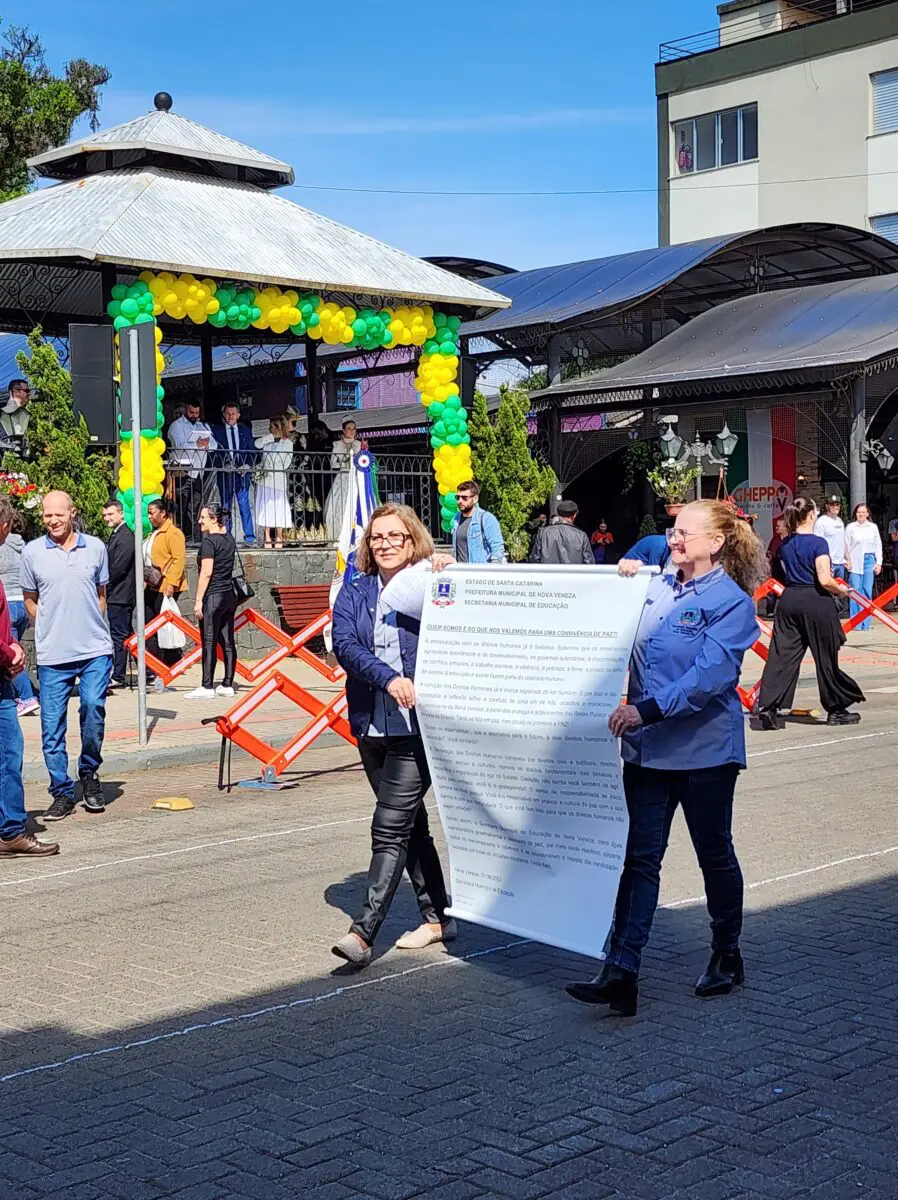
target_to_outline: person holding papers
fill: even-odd
[[[751,594],[767,572],[761,541],[728,504],[703,499],[683,507],[669,536],[672,570],[651,580],[631,659],[628,701],[611,712],[609,730],[621,739],[624,785],[630,821],[625,858],[605,966],[596,980],[568,985],[567,992],[582,1003],[607,1004],[618,1014],[636,1014],[641,953],[647,943],[658,900],[661,866],[676,808],[681,805],[704,879],[712,933],[711,958],[694,991],[701,997],[724,994],[744,981],[740,945],[744,884],[732,840],[733,795],[739,771],[746,766],[743,718],[737,688],[744,653],[759,636]]]
[[[358,740],[361,760],[377,800],[372,825],[372,854],[364,904],[350,931],[333,946],[333,954],[360,968],[370,964],[373,942],[388,912],[404,870],[409,873],[423,921],[419,928],[402,936],[395,945],[400,949],[415,949],[456,938],[455,922],[445,916],[448,901],[442,868],[430,831],[423,798],[430,786],[430,774],[415,713],[416,698],[414,681],[420,619],[396,610],[385,600],[385,587],[399,575],[434,555],[433,539],[410,507],[389,503],[375,509],[365,530],[355,559],[355,572],[349,567],[333,609],[333,647],[336,658],[347,673],[346,692],[351,730]]]

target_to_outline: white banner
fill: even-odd
[[[610,927],[628,830],[618,745],[607,729],[607,717],[620,701],[625,675],[652,570],[622,579],[613,566],[462,566],[428,578],[416,672],[417,710],[450,854],[452,916],[594,957],[601,956]]]

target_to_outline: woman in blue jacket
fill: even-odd
[[[767,572],[762,546],[750,527],[727,504],[703,499],[685,506],[667,535],[671,548],[671,569],[651,582],[631,657],[628,701],[610,714],[609,729],[621,739],[624,786],[631,823],[605,967],[594,981],[569,985],[568,993],[584,1003],[604,1003],[623,1016],[636,1014],[641,953],[647,943],[658,900],[661,867],[675,810],[681,806],[704,879],[712,933],[710,962],[694,989],[699,996],[725,994],[744,981],[740,945],[744,886],[732,839],[733,798],[738,772],[746,766],[743,716],[737,690],[743,656],[759,635],[751,593]]]
[[[456,937],[455,922],[444,917],[448,902],[442,867],[430,831],[423,798],[430,786],[430,775],[416,718],[414,677],[420,621],[390,609],[382,599],[383,587],[402,570],[434,555],[433,539],[410,507],[388,503],[375,510],[363,535],[351,580],[348,573],[333,608],[333,650],[348,677],[346,688],[351,729],[358,740],[361,760],[377,799],[372,824],[372,854],[365,901],[348,934],[333,946],[333,954],[361,968],[371,961],[373,942],[388,912],[404,870],[409,874],[421,911],[422,926],[397,940],[397,949],[415,949]]]

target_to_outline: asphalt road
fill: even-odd
[[[749,733],[749,768],[737,791],[736,839],[747,883],[746,989],[729,998],[701,1003],[691,993],[707,954],[707,923],[700,877],[679,817],[665,865],[662,903],[643,971],[640,1013],[632,1022],[598,1015],[567,1000],[562,983],[593,971],[593,964],[552,948],[465,926],[451,951],[393,952],[392,938],[415,921],[410,891],[403,888],[372,968],[357,976],[336,965],[328,947],[346,929],[366,872],[371,799],[350,749],[312,750],[290,791],[216,793],[211,767],[146,773],[106,783],[117,796],[103,817],[79,814],[53,829],[64,847],[58,859],[3,864],[0,999],[0,1200],[52,1195],[71,1200],[306,1198],[627,1197],[894,1197],[898,1112],[898,890],[894,746],[898,733],[898,693],[871,692],[861,725],[844,730],[798,721],[779,734]],[[196,808],[176,815],[149,810],[153,798],[187,794]],[[29,789],[31,808],[43,805],[42,788]]]

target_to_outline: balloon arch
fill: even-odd
[[[458,383],[460,317],[435,311],[427,305],[359,309],[288,289],[221,284],[210,278],[197,279],[191,274],[143,271],[132,284],[116,283],[106,310],[117,332],[133,325],[151,323],[155,325],[157,401],[155,428],[141,430],[141,481],[143,526],[148,531],[147,503],[161,494],[165,476],[164,458],[166,445],[162,437],[165,359],[159,347],[164,336],[155,318],[162,316],[240,333],[251,328],[313,339],[329,345],[365,350],[411,346],[422,348],[414,385],[429,415],[434,472],[440,495],[442,529],[449,530],[457,510],[455,490],[472,472],[470,438]],[[132,433],[118,419],[122,444],[117,494],[131,528],[135,522]]]

